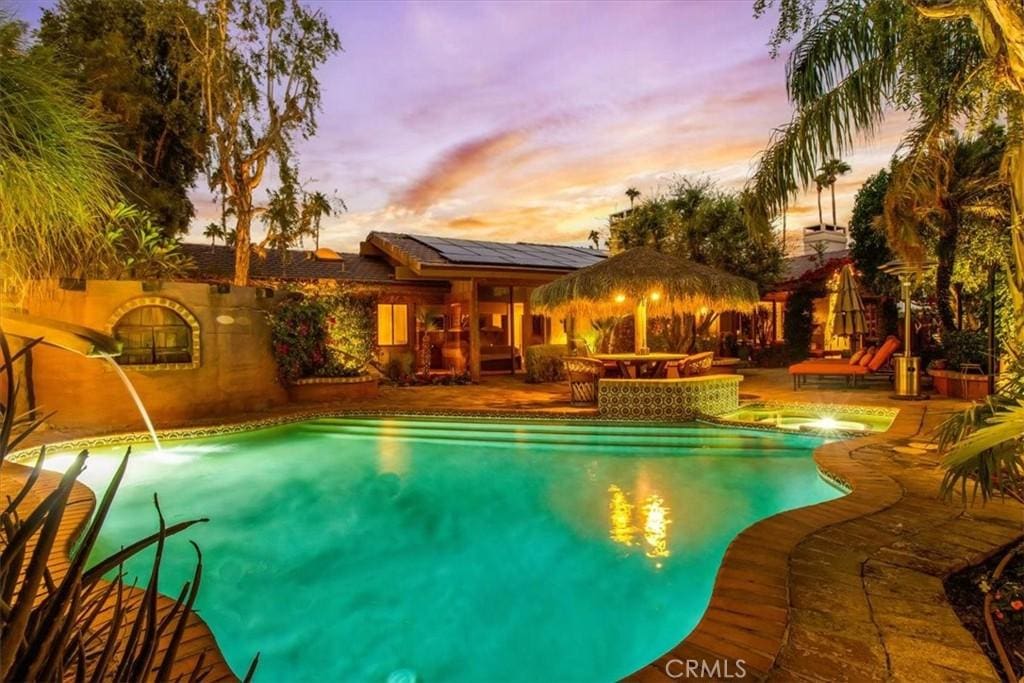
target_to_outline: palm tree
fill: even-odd
[[[838,227],[835,195],[835,185],[838,177],[847,174],[852,170],[849,164],[837,158],[831,158],[821,165],[819,177],[823,176],[831,192],[833,226]],[[819,188],[819,212],[820,210],[820,186]]]
[[[595,230],[591,230],[588,236],[588,241],[592,242],[595,250],[600,248],[600,235],[599,231]]]
[[[893,189],[886,194],[884,220],[890,226],[890,235],[908,229],[918,234],[932,232],[936,233],[936,298],[939,317],[945,331],[955,331],[957,326],[952,299],[951,285],[956,259],[956,253],[962,229],[985,222],[1006,226],[1010,216],[1009,186],[999,171],[1006,143],[1003,130],[991,127],[977,136],[968,138],[952,135],[940,141],[920,155],[915,164],[895,163]]]
[[[313,232],[315,243],[315,249],[319,249],[319,235],[321,218],[325,215],[330,216],[334,208],[330,200],[324,193],[318,191],[307,195],[306,194],[302,211],[304,220],[309,226],[309,230]],[[341,208],[347,209],[343,201],[338,198]]]
[[[225,239],[226,235],[223,227],[221,224],[214,222],[209,222],[204,230],[203,235],[211,240],[211,250],[212,252],[217,239]]]
[[[822,201],[822,192],[827,183],[827,179],[823,174],[819,174],[813,179],[817,190],[817,201],[819,216],[819,228],[824,229]]]
[[[630,209],[632,209],[635,201],[642,193],[634,187],[629,187],[624,194],[629,198],[630,204]]]

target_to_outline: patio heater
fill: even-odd
[[[920,393],[920,357],[912,356],[912,325],[911,298],[917,276],[923,271],[935,266],[934,260],[918,263],[896,260],[882,266],[880,270],[898,278],[903,296],[904,302],[904,345],[902,354],[894,355],[894,383],[895,393],[892,398],[904,400],[920,400],[928,397]]]

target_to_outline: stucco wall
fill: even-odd
[[[144,291],[139,281],[87,281],[85,291],[68,291],[54,287],[39,292],[23,304],[30,314],[80,324],[110,334],[115,312],[139,298],[159,298],[171,300],[189,311],[199,326],[199,366],[160,370],[139,370],[124,366],[157,427],[170,426],[194,418],[215,416],[261,409],[288,401],[286,391],[275,381],[276,366],[270,352],[269,329],[264,313],[275,300],[257,297],[258,289],[232,287],[228,293],[216,293],[209,285],[193,283],[165,283],[156,291]],[[102,431],[145,428],[133,402],[112,368],[101,359],[90,359],[49,347],[37,347],[34,353],[34,380],[37,405],[45,411],[57,411],[50,421],[54,426],[86,428]]]

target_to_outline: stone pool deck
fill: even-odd
[[[901,411],[888,432],[823,445],[814,455],[820,468],[850,485],[853,493],[841,499],[770,517],[744,531],[728,547],[708,609],[697,628],[670,652],[626,679],[633,681],[681,680],[690,661],[705,664],[704,675],[684,679],[737,679],[739,659],[747,680],[841,681],[904,680],[912,681],[999,680],[994,669],[947,604],[941,580],[956,570],[981,562],[1024,534],[1024,507],[1012,501],[994,501],[983,507],[943,502],[935,496],[941,476],[935,452],[907,455],[894,449],[915,440],[927,440],[929,430],[963,405],[949,400],[900,402],[889,399],[890,388],[884,382],[853,390],[835,383],[793,391],[785,370],[749,371],[741,388],[745,398],[802,403],[896,407]],[[234,421],[284,417],[311,410],[414,412],[445,411],[513,412],[534,415],[595,414],[591,409],[569,407],[567,385],[527,385],[519,378],[488,376],[480,386],[383,388],[379,397],[353,404],[299,404],[257,415],[239,415]],[[39,434],[35,443],[66,440],[86,435],[50,430]],[[208,424],[226,424],[234,420],[219,417]],[[196,643],[216,644],[197,636]],[[80,512],[79,527],[89,514]]]

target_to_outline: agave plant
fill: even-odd
[[[49,493],[32,495],[41,478],[45,447],[17,493],[0,510],[0,682],[73,680],[78,681],[169,681],[202,578],[202,557],[196,544],[197,562],[192,580],[185,583],[171,609],[161,614],[156,587],[166,539],[206,520],[199,519],[166,525],[155,494],[158,531],[89,566],[88,562],[128,464],[129,447],[91,521],[80,538],[63,576],[54,576],[48,567],[55,549],[66,507],[89,453],[82,451]],[[12,477],[7,457],[46,418],[15,414],[19,388],[14,378],[14,363],[40,340],[32,341],[13,354],[0,330],[0,374],[5,376],[7,404],[0,404],[0,466],[7,470],[3,476]],[[155,544],[157,550],[145,591],[125,585],[124,561]],[[200,681],[210,670],[201,654],[187,680]],[[257,654],[244,679],[250,681],[258,661]],[[102,578],[116,571],[112,582]],[[38,498],[40,502],[29,509],[29,502]]]

